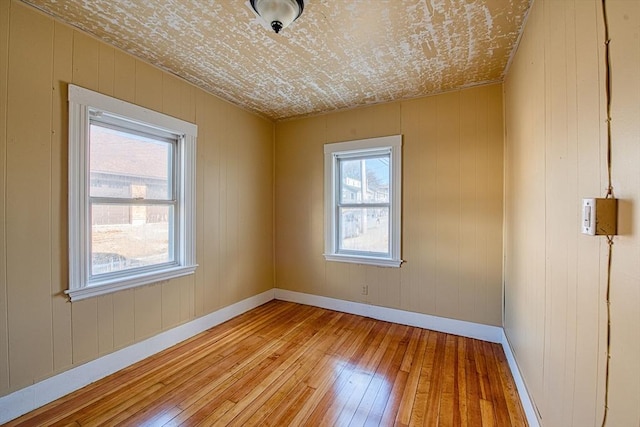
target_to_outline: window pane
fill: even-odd
[[[91,231],[91,275],[97,275],[158,264],[168,263],[174,261],[173,252],[173,233],[170,225],[173,221],[173,207],[153,205],[141,206],[133,206],[94,204],[91,209],[92,226]]]
[[[172,174],[172,144],[164,141],[155,140],[137,135],[114,130],[94,124],[90,124],[90,197],[138,198],[168,200],[172,199],[172,186],[169,178]]]
[[[385,254],[389,252],[389,208],[340,208],[340,221],[339,250],[366,252],[384,253]]]
[[[389,203],[389,176],[390,172],[389,163],[389,155],[385,156],[359,159],[340,160],[340,191],[341,203]]]

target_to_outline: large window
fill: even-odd
[[[338,261],[396,267],[402,263],[400,255],[401,221],[401,135],[329,144],[325,144],[325,259],[332,261]]]
[[[69,86],[69,233],[70,279],[68,293],[72,300],[76,300],[193,273],[195,269],[194,219],[195,151],[197,127],[190,123],[75,86]]]

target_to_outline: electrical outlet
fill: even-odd
[[[362,287],[361,294],[364,295],[368,295],[368,285],[362,285]]]

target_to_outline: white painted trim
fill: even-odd
[[[502,338],[501,343],[505,353],[512,375],[514,379],[527,420],[529,427],[540,427],[540,425],[533,402],[529,394],[513,353],[505,333],[502,329]]]
[[[197,136],[197,125],[150,109],[146,108],[84,88],[71,84],[68,87],[68,100],[74,103],[93,107],[108,112],[113,113],[117,116],[130,119],[147,124],[150,126],[172,131],[177,131],[186,134]]]
[[[501,343],[503,333],[501,327],[486,325],[459,320],[446,318],[402,310],[349,301],[302,293],[275,288],[275,299],[299,303],[372,318],[446,333],[497,343]]]
[[[133,104],[74,85],[68,85],[69,114],[69,165],[68,169],[69,239],[69,281],[67,293],[72,302],[121,290],[192,274],[196,268],[195,210],[196,200],[196,155],[197,125]],[[135,129],[171,135],[177,139],[176,150],[176,180],[179,186],[176,190],[178,199],[176,214],[176,243],[175,264],[150,266],[143,270],[122,271],[118,273],[109,273],[96,278],[90,275],[91,257],[89,243],[91,229],[89,191],[89,132],[91,112],[99,112],[102,116],[101,121],[109,121],[120,126],[123,122]]]
[[[162,270],[153,271],[142,274],[135,274],[127,276],[124,278],[114,278],[104,281],[95,281],[93,285],[71,290],[64,291],[69,297],[72,302],[73,302],[114,292],[155,283],[166,280],[193,274],[198,265],[195,265],[170,267]]]
[[[403,262],[401,258],[402,190],[402,134],[381,137],[324,144],[324,197],[325,219],[324,223],[325,247],[324,256],[327,261],[333,261],[373,265],[384,267],[399,267]],[[390,180],[391,184],[389,198],[390,245],[388,257],[367,256],[366,252],[355,254],[342,253],[338,252],[338,242],[337,229],[340,225],[336,217],[337,202],[338,198],[336,178],[338,157],[358,156],[379,152],[389,153],[390,157]]]
[[[358,264],[365,265],[372,265],[382,267],[398,267],[402,264],[403,260],[397,260],[385,258],[378,258],[370,256],[364,256],[346,255],[338,253],[339,254],[324,254],[325,259],[328,261],[334,261]]]
[[[0,423],[4,423],[42,406],[120,370],[196,335],[208,329],[224,322],[274,299],[274,290],[272,289],[251,297],[184,324],[163,332],[150,338],[81,365],[0,398]]]

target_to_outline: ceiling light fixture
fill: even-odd
[[[271,27],[276,33],[285,28],[294,21],[302,14],[304,7],[304,0],[250,0],[250,4],[257,14],[261,16]]]

